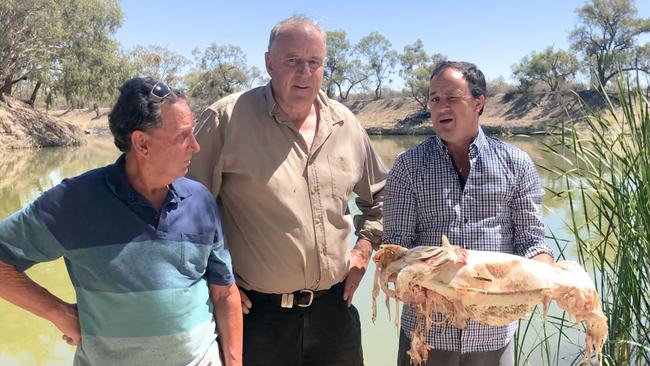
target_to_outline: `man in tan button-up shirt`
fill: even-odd
[[[265,57],[267,70],[273,79],[268,85],[223,98],[207,109],[200,118],[195,135],[203,149],[192,159],[189,176],[205,184],[220,201],[223,214],[223,224],[239,286],[244,289],[242,295],[245,307],[244,360],[245,365],[266,364],[288,365],[313,364],[362,365],[359,315],[351,304],[352,297],[366,269],[372,250],[381,241],[383,192],[386,171],[360,123],[349,110],[320,91],[326,52],[324,33],[312,20],[302,17],[294,17],[281,22],[273,28]],[[348,250],[353,224],[347,203],[353,191],[358,195],[356,202],[361,212],[353,218],[358,239],[353,249]]]

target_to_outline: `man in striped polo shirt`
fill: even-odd
[[[123,152],[115,163],[63,181],[23,209],[0,222],[0,297],[54,323],[69,344],[77,346],[74,365],[221,365],[216,338],[217,327],[226,365],[239,365],[241,361],[242,321],[240,296],[234,281],[229,252],[224,246],[219,214],[213,195],[200,184],[185,178],[192,154],[201,149],[192,134],[193,118],[185,99],[166,85],[149,78],[136,78],[126,82],[120,90],[121,94],[109,117],[109,122],[116,146]],[[36,263],[54,260],[63,257],[77,296],[77,305],[67,304],[28,278],[23,272]]]

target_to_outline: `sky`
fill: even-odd
[[[282,0],[270,1],[250,1],[188,0],[184,2],[165,0],[151,1],[121,0],[125,21],[115,35],[124,48],[129,48],[138,45],[158,45],[166,47],[193,60],[191,52],[194,48],[204,49],[213,43],[238,45],[247,56],[248,65],[264,70],[264,56],[270,30],[277,22],[296,14],[306,15],[317,21],[324,30],[345,30],[352,44],[374,30],[389,38],[395,51],[402,52],[404,46],[419,39],[423,41],[427,54],[442,53],[452,60],[473,62],[483,71],[489,81],[501,76],[511,83],[511,67],[533,51],[541,51],[548,46],[564,49],[569,49],[568,35],[578,22],[575,9],[585,4],[586,0],[495,0],[490,2],[474,0],[442,1],[392,1],[376,0],[372,1],[336,0],[315,2]],[[641,17],[650,17],[650,0],[637,0],[635,4]],[[650,36],[644,36],[640,42],[650,42]]]

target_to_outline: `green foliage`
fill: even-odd
[[[399,55],[399,60],[402,67],[400,71],[400,75],[404,80],[406,87],[406,92],[414,98],[419,103],[423,110],[427,108],[429,82],[430,76],[436,64],[447,60],[447,56],[440,54],[435,54],[429,57],[424,49],[423,42],[418,38],[413,44],[409,44],[404,47],[404,52]]]
[[[556,91],[566,82],[571,80],[575,75],[580,67],[577,58],[571,53],[561,50],[554,51],[554,47],[550,46],[541,52],[532,52],[530,56],[526,56],[517,64],[513,66],[513,74],[518,81],[522,90],[527,90],[541,83],[548,87],[552,91]]]
[[[150,46],[137,45],[128,52],[128,58],[130,63],[132,76],[150,76],[163,81],[177,88],[182,81],[182,68],[190,64],[190,60],[166,47],[162,47],[158,45],[148,45]]]
[[[568,225],[576,245],[579,261],[595,278],[596,286],[600,292],[603,311],[608,318],[609,331],[604,350],[606,365],[648,365],[650,361],[650,287],[646,284],[650,274],[650,178],[650,105],[643,89],[638,85],[633,88],[628,84],[619,83],[617,98],[623,113],[616,113],[614,104],[602,88],[603,97],[607,102],[607,115],[588,111],[586,119],[589,134],[579,134],[574,127],[549,147],[552,152],[565,160],[566,166],[542,167],[552,172],[564,183],[563,187],[551,193],[568,201],[571,213]],[[546,336],[538,345],[543,349],[559,351],[560,345],[568,340],[565,329],[570,322],[563,317],[552,321],[555,334],[559,336],[557,344],[550,344]]]
[[[375,86],[375,99],[381,98],[383,84],[394,72],[394,68],[398,60],[398,55],[392,48],[391,42],[384,36],[377,32],[372,32],[360,40],[357,46],[361,55],[370,71],[371,78]]]
[[[215,43],[213,43],[203,51],[195,48],[192,52],[196,59],[197,66],[186,76],[186,82],[189,87],[191,96],[197,98],[207,100],[217,100],[225,96],[242,90],[252,86],[253,84],[263,82],[260,72],[257,68],[249,68],[246,64],[246,57],[242,50],[237,46],[229,45],[221,46]]]
[[[650,32],[650,18],[638,18],[637,10],[633,5],[633,0],[593,0],[576,10],[580,23],[570,34],[573,49],[583,56],[583,65],[592,76],[592,86],[598,89],[600,85],[606,86],[610,79],[619,73],[636,70],[650,73],[648,54],[636,45],[636,40],[639,35]],[[638,56],[646,58],[639,61]]]
[[[122,22],[122,12],[118,0],[13,0],[2,2],[0,6],[0,27],[4,30],[0,38],[0,77],[4,83],[3,91],[11,94],[10,81],[25,76],[38,88],[44,83],[49,93],[62,94],[69,103],[76,99],[104,100],[114,95],[118,85],[125,79],[121,77],[124,64],[117,43],[111,36]]]
[[[359,61],[358,47],[352,47],[348,39],[345,31],[328,31],[326,39],[327,45],[327,54],[326,63],[324,69],[324,79],[323,88],[329,97],[333,97],[336,91],[338,91],[339,99],[346,100],[349,94],[353,89],[367,80],[369,76],[369,70]]]

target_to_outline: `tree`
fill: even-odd
[[[526,90],[539,83],[545,84],[552,91],[556,91],[564,83],[574,77],[580,67],[577,59],[574,54],[561,50],[555,51],[552,45],[541,52],[537,52],[533,51],[530,56],[524,56],[519,63],[513,66],[513,74],[520,84],[521,89]]]
[[[237,92],[248,86],[256,79],[260,78],[260,73],[258,69],[249,69],[246,63],[246,57],[242,50],[237,46],[229,45],[221,46],[214,43],[203,51],[195,48],[192,52],[196,59],[197,65],[187,76],[187,83],[191,91],[191,96],[205,99],[216,100],[221,98],[229,94]]]
[[[120,71],[121,63],[117,58],[119,54],[118,44],[111,36],[122,22],[122,13],[118,0],[12,0],[0,2],[0,24],[3,30],[0,34],[0,91],[6,94],[11,94],[11,87],[16,79],[28,78],[34,85],[31,101],[33,103],[40,88],[44,84],[53,93],[58,92],[64,94],[67,100],[91,97],[95,99],[105,97],[107,90],[116,91],[116,85],[108,85],[106,81],[115,81],[113,76]]]
[[[637,9],[632,5],[633,0],[592,0],[591,2],[575,10],[581,24],[571,32],[572,49],[584,56],[584,63],[589,66],[589,71],[592,76],[592,86],[596,88],[600,85],[605,86],[610,79],[618,73],[637,70],[650,73],[650,69],[640,67],[644,62],[634,64],[633,55],[637,54],[636,38],[642,34],[650,32],[650,18],[637,18]]]
[[[372,79],[375,85],[375,99],[381,98],[382,88],[384,82],[393,72],[398,59],[397,53],[391,49],[392,45],[389,40],[378,32],[372,32],[360,40],[357,46],[361,55],[363,56],[372,76]]]
[[[412,44],[406,45],[403,52],[399,57],[400,63],[402,67],[400,71],[400,75],[405,82],[406,90],[418,103],[423,109],[427,109],[428,98],[429,79],[435,65],[447,59],[443,54],[436,54],[428,56],[420,39],[418,39]]]
[[[128,57],[132,65],[132,72],[133,76],[150,76],[162,80],[171,85],[177,85],[180,81],[182,68],[190,64],[190,61],[185,57],[167,48],[156,45],[142,46],[144,45],[138,45],[129,50]]]
[[[356,86],[368,79],[368,73],[361,63],[358,59],[358,49],[351,46],[345,31],[328,31],[326,36],[327,44],[327,56],[324,71],[324,79],[323,88],[329,97],[334,97],[336,87],[340,100],[346,100],[351,90]]]

